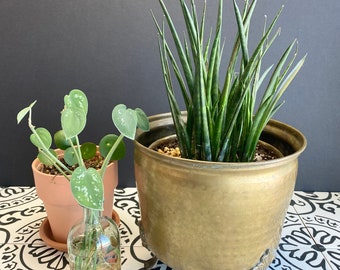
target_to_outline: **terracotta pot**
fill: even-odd
[[[66,243],[67,239],[68,233],[72,226],[82,219],[83,215],[83,210],[73,197],[69,182],[64,176],[59,175],[55,176],[43,173],[38,170],[39,166],[41,166],[41,162],[37,159],[35,159],[32,164],[32,169],[37,193],[39,197],[43,202],[47,213],[47,217],[50,225],[54,241],[61,243]],[[104,199],[105,197],[103,215],[110,217],[112,216],[114,190],[118,183],[118,166],[116,161],[108,166],[104,176]]]
[[[141,227],[147,246],[159,259],[176,270],[186,269],[193,270],[208,269],[217,270],[266,269],[274,258],[280,238],[283,223],[294,189],[298,166],[298,157],[306,146],[306,139],[299,131],[278,121],[270,121],[260,139],[271,144],[281,151],[284,157],[269,161],[244,163],[224,163],[197,161],[166,156],[148,148],[153,141],[174,133],[171,116],[167,114],[150,117],[150,131],[137,134],[135,145],[135,174],[141,210]]]

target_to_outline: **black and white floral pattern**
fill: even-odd
[[[313,193],[295,192],[285,220],[277,255],[268,270],[340,270],[340,193],[318,192]],[[0,189],[0,270],[21,270],[52,269],[59,270],[68,269],[67,254],[56,250],[48,246],[40,239],[39,228],[46,215],[42,202],[37,196],[34,187],[9,187]],[[153,266],[153,270],[171,270],[170,267],[154,259],[152,253],[143,247],[139,234],[138,224],[140,217],[137,192],[135,188],[116,189],[114,207],[120,217],[120,229],[122,252],[122,270],[136,270],[144,268],[144,264]]]

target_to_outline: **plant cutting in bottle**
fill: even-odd
[[[79,141],[79,134],[85,129],[88,109],[88,101],[85,93],[77,89],[73,89],[69,94],[64,96],[64,107],[61,113],[61,127],[63,128],[54,135],[55,144],[60,148],[64,150],[64,159],[67,163],[67,166],[59,159],[56,151],[51,148],[53,140],[51,134],[46,128],[40,127],[35,127],[32,122],[32,111],[35,101],[25,108],[20,111],[17,116],[18,125],[27,114],[28,116],[28,125],[32,133],[29,140],[38,148],[38,157],[43,164],[52,165],[69,180],[73,196],[79,204],[84,208],[85,216],[87,222],[86,226],[92,228],[86,229],[82,238],[76,238],[78,250],[72,266],[75,269],[96,269],[98,261],[102,261],[106,265],[104,269],[121,269],[114,266],[115,268],[108,267],[109,261],[113,261],[112,256],[108,258],[106,253],[102,252],[103,248],[98,250],[98,245],[102,245],[103,228],[98,230],[100,222],[98,213],[103,210],[104,193],[103,182],[103,178],[107,167],[111,161],[121,159],[125,153],[125,147],[123,142],[123,138],[134,139],[137,127],[146,130],[150,129],[147,117],[141,108],[131,109],[122,104],[115,106],[112,112],[112,121],[120,133],[119,135],[109,134],[104,136],[99,144],[99,150],[104,159],[100,169],[85,166],[84,159],[89,159],[96,155],[97,151],[96,143],[85,143],[81,145]],[[120,252],[117,259],[120,261]]]

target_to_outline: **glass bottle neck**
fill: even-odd
[[[85,223],[90,224],[96,224],[100,223],[100,221],[101,211],[97,210],[90,209],[85,207],[83,207],[84,221]]]

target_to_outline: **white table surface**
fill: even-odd
[[[311,269],[340,270],[340,192],[317,192],[311,193],[295,192],[286,216],[281,239],[276,258],[268,269],[273,270],[307,270]],[[0,189],[0,270],[23,270],[30,269],[34,270],[51,269],[61,270],[68,269],[67,254],[56,250],[46,245],[41,239],[39,233],[39,228],[46,215],[42,201],[38,198],[34,187],[9,187]],[[114,209],[119,214],[121,221],[120,227],[122,262],[122,270],[134,270],[143,269],[145,261],[152,257],[150,252],[142,246],[137,225],[140,215],[136,187],[115,190]],[[152,269],[163,270],[170,270],[172,269],[159,261]]]

